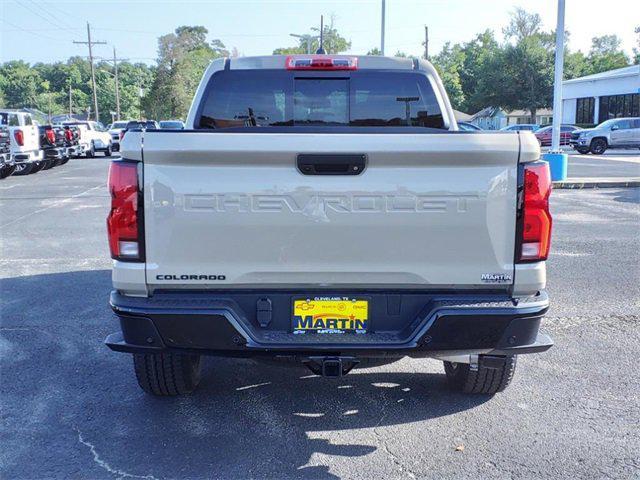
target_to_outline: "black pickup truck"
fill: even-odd
[[[10,134],[7,127],[0,126],[0,179],[3,179],[9,176],[14,172],[15,168],[15,163],[10,153]]]
[[[43,169],[46,170],[62,164],[65,159],[68,159],[67,147],[65,145],[65,138],[64,129],[53,125],[44,125],[38,127],[40,139],[40,146],[44,153],[45,161],[45,165]]]

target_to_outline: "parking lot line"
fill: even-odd
[[[4,228],[14,224],[24,219],[51,209],[65,204],[76,198],[83,196],[87,193],[97,189],[105,186],[104,182],[100,184],[90,188],[82,192],[63,199],[52,204],[44,208],[31,212],[27,214],[14,219],[8,223],[0,225],[0,228]]]

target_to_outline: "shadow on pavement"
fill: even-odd
[[[626,188],[613,191],[606,191],[605,194],[613,197],[613,200],[618,202],[640,204],[640,188]]]
[[[156,398],[145,395],[136,384],[129,355],[110,352],[101,341],[118,326],[107,304],[110,287],[110,271],[78,271],[73,272],[0,279],[0,364],[4,451],[1,469],[3,478],[33,478],[79,476],[97,478],[136,476],[153,478],[290,478],[336,478],[328,471],[335,457],[363,457],[373,452],[393,434],[378,428],[429,420],[474,408],[490,398],[456,395],[445,388],[444,375],[393,371],[389,367],[361,369],[337,381],[313,376],[304,368],[271,365],[249,359],[208,358],[204,365],[201,387],[194,395],[178,398]],[[340,443],[330,441],[323,432],[340,432]],[[375,443],[367,433],[359,429],[374,429]],[[307,466],[311,459],[320,466]]]

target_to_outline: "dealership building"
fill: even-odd
[[[562,89],[563,104],[562,117],[562,122],[567,124],[590,125],[600,123],[611,118],[640,116],[640,64],[564,81]]]

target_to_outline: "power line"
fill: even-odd
[[[28,5],[24,3],[21,3],[16,0],[13,2],[20,6],[21,6],[39,17],[44,20],[48,23],[53,23],[57,25],[58,26],[62,26],[54,22],[52,22],[52,19],[46,17],[42,14],[36,10],[35,10]]]
[[[95,120],[99,122],[99,115],[96,84],[95,77],[95,71],[93,59],[92,48],[93,45],[102,44],[107,44],[103,41],[91,41],[91,32],[89,23],[87,21],[87,41],[73,41],[74,44],[84,44],[88,45],[91,71],[92,86],[94,103],[95,113]]]
[[[51,17],[56,20],[56,24],[60,26],[64,26],[67,28],[72,28],[72,27],[66,20],[62,19],[59,17],[53,12],[45,8],[45,5],[43,1],[41,4],[37,4],[34,0],[27,0],[32,4],[34,5],[38,8],[42,9],[45,13]]]
[[[57,42],[62,42],[66,43],[68,41],[57,38],[51,37],[40,33],[36,30],[30,30],[24,29],[17,25],[10,22],[3,18],[0,18],[2,22],[15,28],[19,31],[23,31],[32,33],[32,34],[40,37],[45,39]]]

